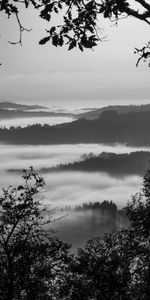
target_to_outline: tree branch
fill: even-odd
[[[14,14],[16,15],[17,22],[19,26],[19,33],[20,31],[19,36],[19,40],[16,42],[8,41],[9,43],[13,45],[20,44],[22,47],[22,34],[24,31],[29,32],[33,29],[28,29],[22,26],[19,16],[19,14],[18,13]]]

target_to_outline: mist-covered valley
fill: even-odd
[[[62,116],[58,115],[55,122],[60,125],[51,126],[47,125],[42,127],[40,126],[46,122],[48,117],[40,117],[40,125],[35,125],[36,132],[32,132],[33,126],[30,127],[30,121],[34,121],[37,119],[28,118],[24,121],[28,123],[28,127],[20,128],[1,129],[0,142],[0,188],[10,185],[16,185],[21,183],[22,170],[31,166],[45,178],[46,186],[41,196],[45,204],[50,204],[55,211],[53,218],[57,220],[51,224],[52,227],[62,239],[72,244],[74,249],[83,245],[91,237],[118,229],[128,225],[128,219],[123,209],[134,193],[142,191],[142,178],[146,170],[149,166],[150,148],[148,135],[146,142],[141,145],[141,138],[139,143],[121,143],[120,140],[115,138],[115,130],[118,125],[118,120],[121,122],[122,130],[119,135],[123,134],[121,141],[127,141],[129,130],[134,134],[134,129],[137,123],[136,118],[133,118],[133,124],[131,124],[131,113],[126,112],[123,122],[120,116],[108,111],[101,121],[96,119],[92,120],[96,126],[97,130],[96,137],[91,135],[92,139],[88,137],[86,141],[82,138],[85,131],[88,133],[88,129],[91,121],[76,120],[75,122],[66,124],[61,124],[61,118],[66,118],[66,115]],[[84,204],[95,203],[101,203],[105,200],[112,201],[117,205],[117,215],[113,215],[106,209],[103,211],[90,207],[86,210]],[[105,131],[102,133],[102,122],[107,132],[107,144],[103,139],[100,143],[101,137],[97,138],[99,133],[98,127],[103,136]],[[141,121],[144,129],[148,122],[148,115],[146,120],[141,112]],[[65,135],[66,129],[69,134],[66,138],[74,139],[73,142],[65,143]],[[12,122],[9,118],[1,120],[4,126]],[[55,128],[60,128],[60,135],[55,136]],[[114,124],[113,131],[113,138],[110,134],[112,129],[111,124]],[[77,206],[83,206],[83,210],[76,210]],[[53,136],[49,135],[49,129],[53,131]],[[49,125],[53,120],[52,115],[49,119]],[[18,122],[20,118],[14,118],[13,121]],[[135,133],[135,141],[139,139]],[[49,141],[45,143],[47,136],[49,137]],[[85,126],[85,122],[88,122],[88,127]],[[130,123],[125,127],[130,118]],[[117,122],[115,126],[114,117]],[[63,134],[59,141],[62,131]],[[56,145],[54,142],[57,137]]]
[[[103,202],[104,200],[113,201],[119,210],[126,206],[128,200],[130,200],[132,195],[139,191],[142,184],[142,178],[140,175],[130,174],[130,176],[121,177],[113,176],[106,172],[95,171],[91,172],[78,170],[74,170],[42,172],[45,168],[52,168],[61,164],[72,163],[78,161],[82,161],[84,156],[92,152],[96,155],[106,150],[111,152],[120,153],[129,153],[140,148],[132,148],[121,145],[117,145],[116,147],[104,145],[96,144],[57,145],[33,146],[34,145],[19,146],[7,145],[1,144],[0,169],[1,187],[6,187],[9,185],[17,185],[21,183],[22,170],[27,168],[32,165],[44,178],[46,186],[43,192],[40,196],[46,204],[50,204],[55,211],[54,218],[59,219],[52,223],[52,227],[63,240],[72,243],[74,249],[83,245],[91,237],[105,232],[109,232],[117,227],[117,230],[128,223],[124,215],[115,228],[116,220],[111,221],[109,213],[105,212],[105,215],[99,211],[91,209],[79,211],[74,210],[76,206],[81,206],[85,203]],[[70,207],[70,209],[66,211],[66,207]]]

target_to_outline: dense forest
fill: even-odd
[[[0,130],[0,142],[12,144],[58,144],[91,143],[102,143],[111,144],[120,143],[133,146],[150,146],[150,137],[149,133],[150,123],[150,112],[134,112],[123,114],[119,114],[114,110],[112,111],[106,111],[102,113],[98,119],[92,120],[81,119],[68,123],[59,125],[51,126],[46,125],[42,126],[39,124],[22,128],[16,128],[12,127],[9,129],[4,128]]]
[[[97,156],[92,154],[82,156],[84,159],[78,162],[70,163],[62,165],[57,166],[59,167],[53,168],[53,170],[78,170],[91,172],[96,171],[106,172],[111,175],[116,176],[124,176],[136,174],[134,175],[140,175],[144,176],[145,173],[149,166],[150,156],[150,152],[138,151],[140,152],[132,152],[128,154],[126,153],[122,154],[110,153],[104,152]],[[45,168],[41,170],[43,171],[50,170]]]

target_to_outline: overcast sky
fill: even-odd
[[[146,64],[142,64],[136,69],[136,55],[134,55],[134,47],[141,47],[148,41],[149,35],[149,26],[142,22],[134,19],[129,19],[121,20],[117,27],[101,21],[100,26],[104,28],[104,35],[107,34],[107,41],[99,44],[94,51],[86,50],[83,53],[77,49],[68,52],[67,47],[61,48],[57,48],[49,44],[42,46],[38,45],[38,42],[45,32],[44,29],[50,27],[48,23],[40,20],[31,9],[22,13],[21,19],[24,25],[29,28],[33,28],[32,32],[23,34],[23,46],[18,45],[14,46],[7,43],[8,40],[16,41],[18,37],[18,30],[16,22],[13,18],[8,20],[2,15],[0,20],[1,26],[1,49],[0,60],[3,64],[0,68],[0,99],[27,102],[27,101],[40,103],[44,103],[48,101],[49,105],[60,105],[89,106],[101,105],[109,103],[133,103],[147,102],[150,94],[150,70]]]

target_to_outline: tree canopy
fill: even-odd
[[[65,275],[69,270],[69,265],[71,260],[71,256],[69,253],[70,246],[56,238],[49,229],[52,218],[52,210],[42,205],[42,201],[38,196],[45,184],[43,178],[37,174],[35,172],[31,167],[29,170],[25,170],[23,175],[24,183],[16,187],[8,187],[7,189],[3,189],[2,195],[0,197],[0,299],[3,300],[49,300],[55,299],[52,297],[59,297],[59,295],[62,291],[65,284]]]
[[[143,183],[143,192],[134,196],[127,206],[127,210],[130,226],[120,231],[107,234],[89,240],[83,249],[79,249],[77,255],[73,255],[69,253],[70,246],[49,233],[45,225],[51,223],[51,212],[44,209],[38,196],[41,190],[44,186],[43,178],[37,174],[31,167],[28,171],[24,171],[24,184],[17,187],[11,187],[4,189],[0,198],[0,296],[0,300],[105,300],[109,299],[114,300],[149,300],[150,290],[150,171],[145,175]]]
[[[130,225],[128,228],[119,232],[115,232],[99,237],[94,238],[88,241],[84,249],[79,249],[77,259],[76,268],[79,275],[80,273],[80,285],[78,285],[78,295],[81,295],[83,289],[85,292],[85,299],[87,300],[98,299],[105,300],[109,299],[114,300],[148,300],[150,293],[150,215],[150,172],[148,171],[144,177],[143,186],[143,193],[136,194],[128,204],[127,211],[129,219]]]
[[[122,18],[132,17],[146,23],[148,25],[150,25],[150,3],[146,0],[91,0],[59,0],[55,1],[51,0],[46,1],[44,0],[0,0],[0,11],[5,13],[9,17],[15,14],[20,30],[20,36],[18,42],[12,44],[22,43],[22,35],[23,31],[30,31],[30,30],[22,26],[19,14],[21,5],[27,8],[31,5],[38,11],[39,17],[49,22],[51,21],[54,14],[59,16],[59,20],[57,25],[53,25],[46,29],[46,36],[41,39],[39,43],[42,45],[50,41],[55,46],[62,46],[67,43],[69,51],[77,46],[82,51],[86,48],[92,48],[96,46],[99,41],[103,41],[104,38],[101,31],[100,27],[99,17],[102,16],[106,19],[108,19],[115,24]],[[137,62],[137,67],[141,60],[149,60],[150,56],[150,41],[140,49],[135,48],[135,53],[139,54],[139,58]]]

